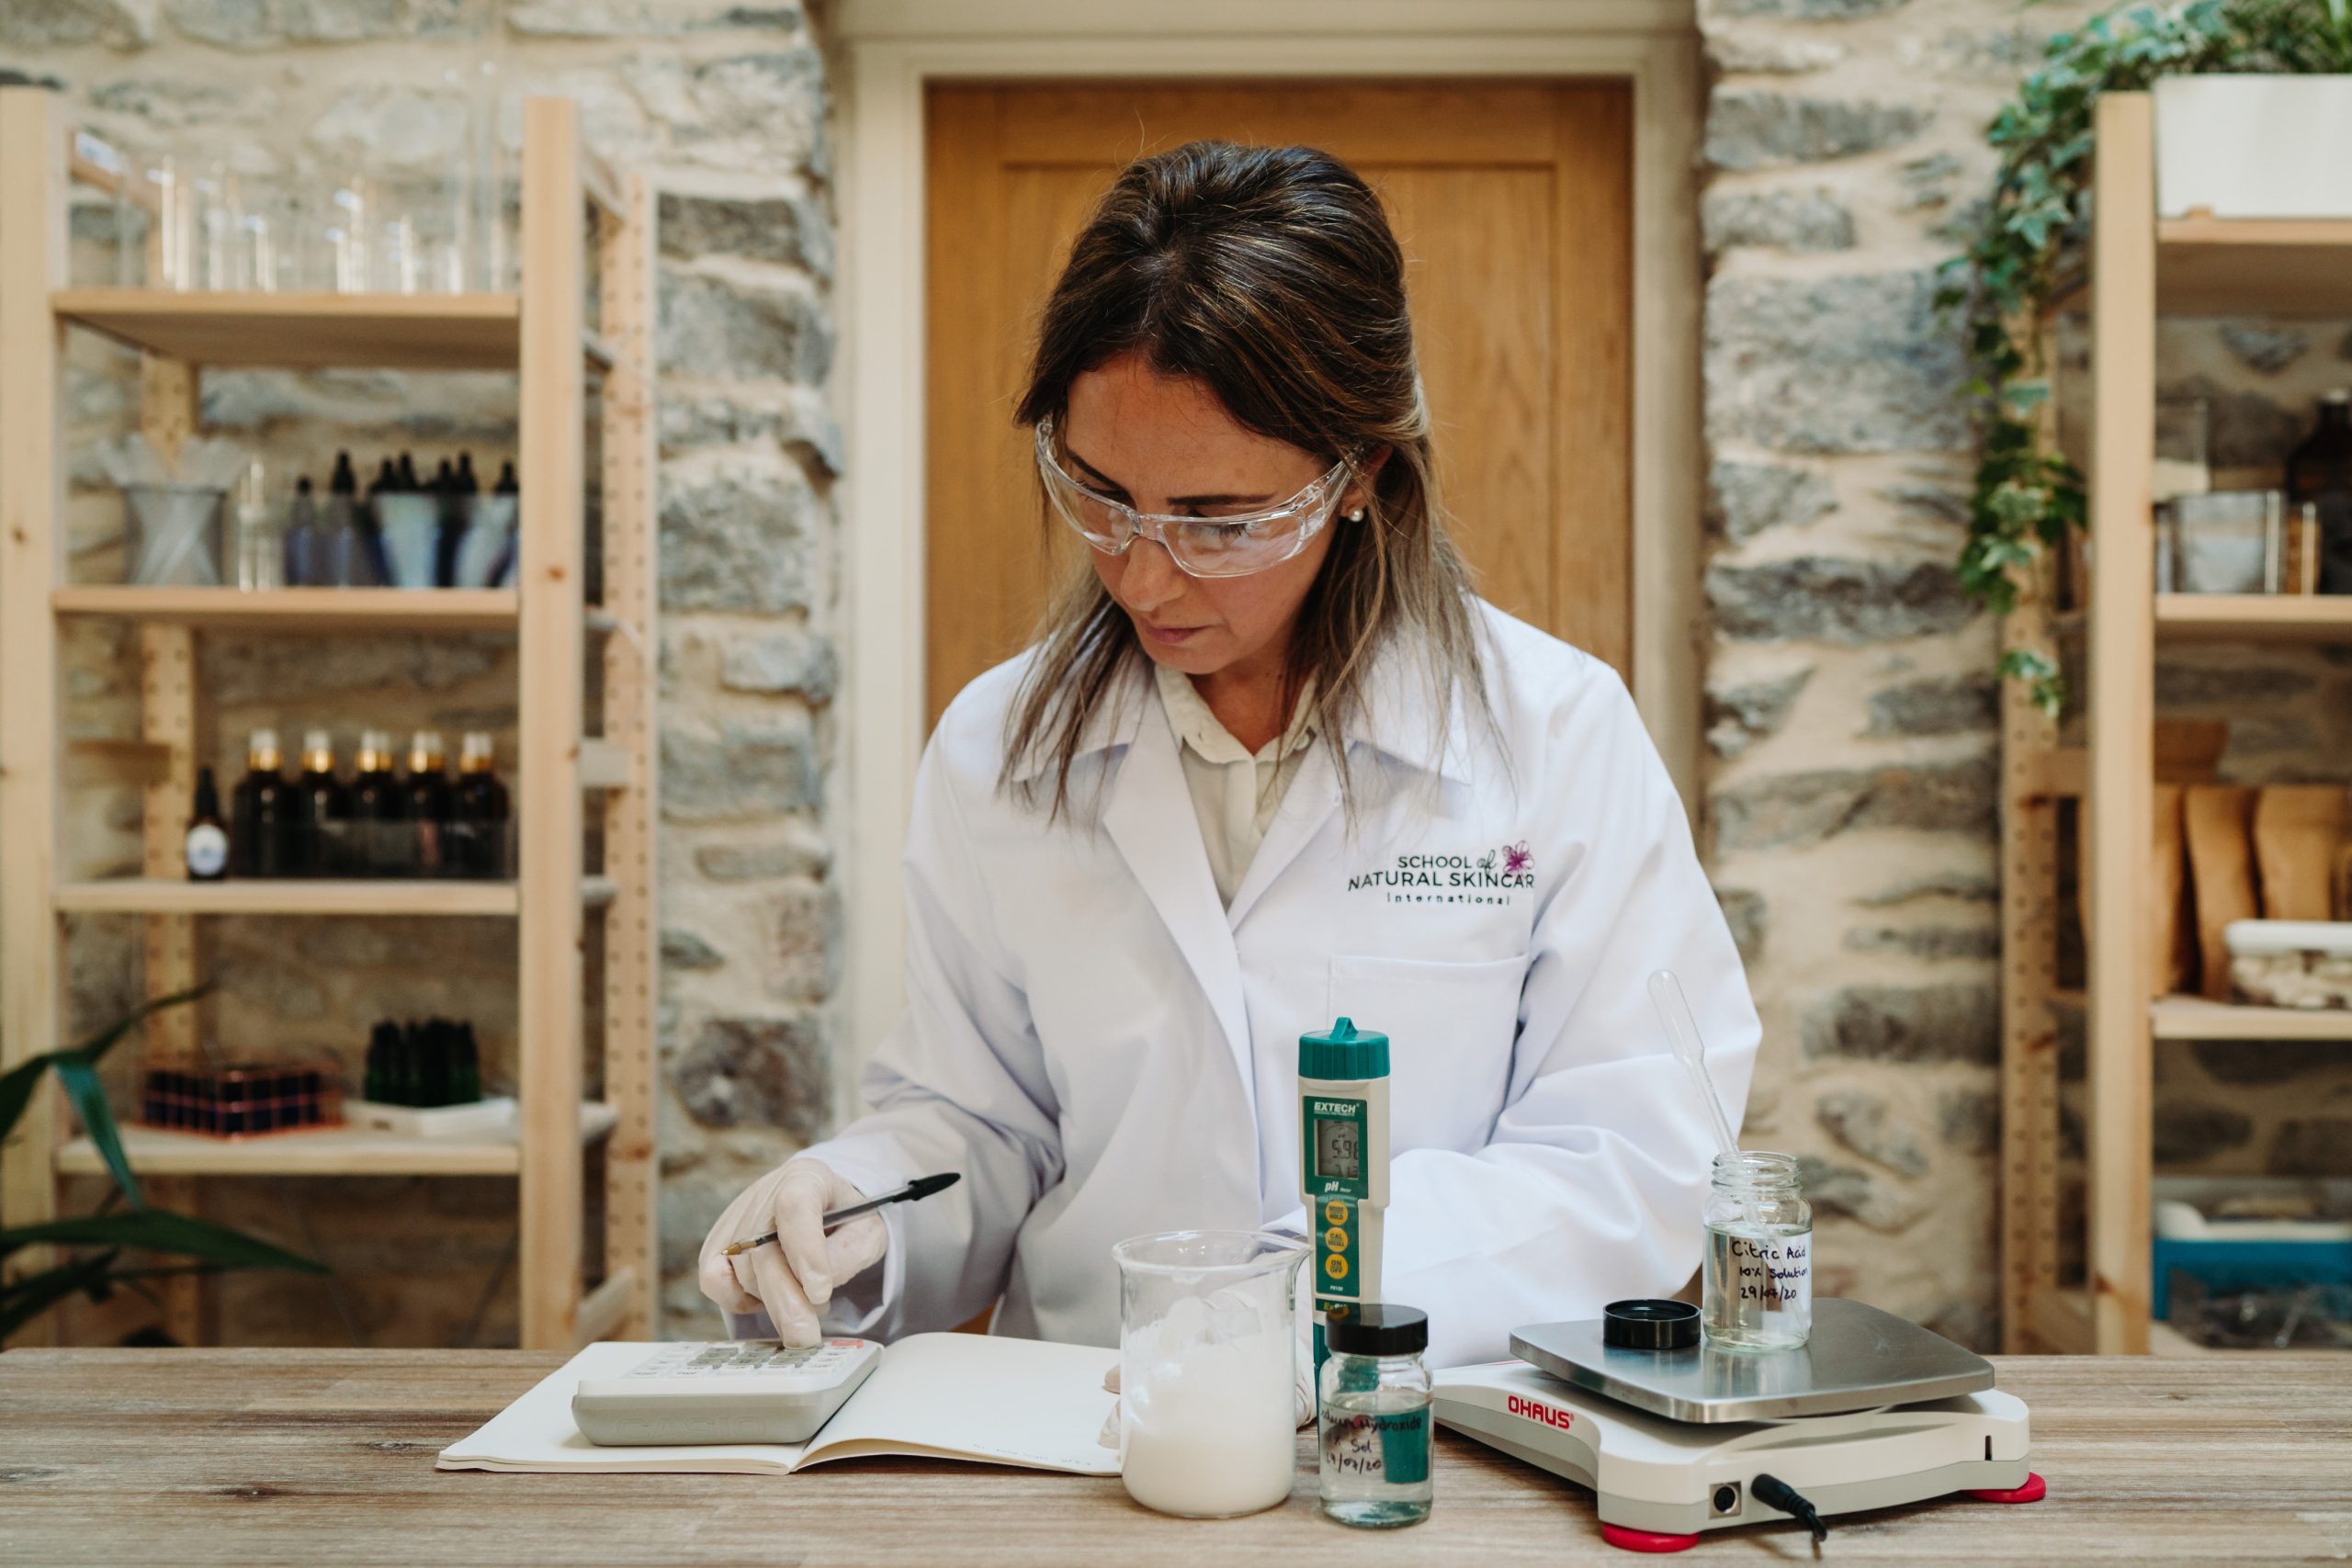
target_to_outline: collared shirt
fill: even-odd
[[[1162,664],[1154,664],[1158,693],[1180,747],[1181,764],[1221,902],[1229,908],[1315,734],[1312,714],[1313,682],[1300,693],[1286,729],[1252,754],[1215,716],[1188,675]]]

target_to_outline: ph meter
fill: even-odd
[[[1315,1358],[1318,1371],[1326,1354],[1323,1322],[1326,1313],[1345,1313],[1379,1299],[1383,1214],[1389,1197],[1389,1040],[1384,1033],[1358,1030],[1348,1017],[1340,1017],[1328,1032],[1304,1033],[1299,1039],[1298,1084],[1301,1122],[1302,1192],[1308,1227],[1314,1233]]]

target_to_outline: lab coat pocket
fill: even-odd
[[[1399,1152],[1418,1146],[1476,1150],[1487,1144],[1506,1094],[1528,958],[1524,954],[1471,962],[1436,962],[1366,956],[1336,956],[1330,960],[1328,1014],[1351,1018],[1358,1028],[1384,1032],[1390,1038],[1392,1147]]]

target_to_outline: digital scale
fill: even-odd
[[[799,1443],[814,1435],[873,1372],[883,1347],[872,1341],[842,1337],[803,1348],[787,1347],[774,1339],[683,1343],[663,1346],[620,1377],[582,1379],[571,1403],[572,1416],[582,1434],[594,1445],[624,1447],[743,1443]]]
[[[1822,1534],[1820,1518],[1955,1495],[2009,1504],[2040,1500],[2044,1483],[2029,1471],[2029,1414],[2021,1400],[1995,1389],[1992,1364],[1927,1329],[1856,1301],[1817,1298],[1809,1345],[1786,1352],[1723,1349],[1698,1343],[1697,1310],[1677,1303],[1615,1303],[1606,1319],[1528,1326],[1511,1336],[1515,1360],[1436,1372],[1433,1414],[1440,1424],[1593,1491],[1604,1540],[1630,1551],[1672,1551],[1696,1545],[1704,1531],[1797,1517]]]

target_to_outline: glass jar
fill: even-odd
[[[1319,1492],[1323,1511],[1345,1525],[1387,1529],[1427,1519],[1431,1506],[1431,1382],[1423,1359],[1427,1345],[1427,1314],[1411,1307],[1381,1303],[1335,1309],[1324,1320],[1329,1355],[1319,1373]]]
[[[1708,1343],[1731,1348],[1780,1349],[1801,1348],[1809,1337],[1812,1298],[1811,1282],[1812,1210],[1803,1196],[1794,1156],[1780,1153],[1744,1150],[1736,1155],[1719,1155],[1714,1161],[1712,1191],[1704,1212],[1706,1241],[1703,1268],[1702,1331]]]

